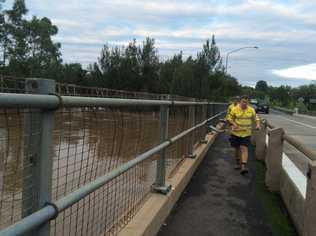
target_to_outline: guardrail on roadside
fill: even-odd
[[[299,112],[299,114],[305,115],[312,116],[316,117],[316,111],[307,111],[305,112]]]
[[[283,112],[290,115],[296,114],[295,110],[293,110],[281,107],[275,106],[274,105],[273,109],[278,111]],[[311,116],[316,116],[316,111],[308,111],[306,112],[298,112],[298,114],[306,115]]]
[[[0,117],[5,125],[2,140],[8,155],[4,163],[0,162],[0,175],[5,179],[0,185],[1,196],[0,201],[1,225],[10,226],[0,231],[0,235],[66,235],[87,234],[94,235],[110,233],[115,234],[132,218],[150,190],[166,194],[170,189],[165,180],[167,175],[186,157],[194,158],[193,153],[194,147],[205,138],[208,123],[217,120],[225,113],[227,104],[221,103],[163,100],[151,100],[62,96],[55,94],[55,83],[51,80],[29,80],[29,85],[40,94],[28,94],[0,93],[0,106],[2,110]],[[6,208],[9,201],[13,207],[9,213]],[[9,218],[2,217],[5,211]],[[59,128],[54,130],[54,124]],[[11,145],[13,139],[15,148]]]
[[[315,221],[316,223],[316,201],[316,152],[307,147],[305,144],[287,134],[282,128],[277,128],[269,123],[268,122],[264,122],[261,130],[256,132],[255,136],[256,150],[256,158],[265,162],[266,168],[265,183],[269,190],[273,192],[280,192],[282,198],[300,235],[315,235],[316,229]],[[308,167],[307,173],[302,173],[288,157],[283,151],[283,146],[284,140],[305,156]],[[300,180],[305,181],[302,185],[298,186],[295,182],[295,178],[300,178]],[[285,169],[290,168],[290,172]]]
[[[287,114],[293,115],[295,112],[294,110],[289,109],[281,107],[275,106],[273,106],[273,110],[274,108],[275,110],[283,112]]]

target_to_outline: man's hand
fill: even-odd
[[[239,126],[235,124],[232,124],[232,130],[239,130]]]

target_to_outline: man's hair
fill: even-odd
[[[240,101],[241,100],[245,99],[243,100],[249,100],[249,97],[246,95],[244,95],[240,97]]]

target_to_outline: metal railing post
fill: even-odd
[[[201,126],[201,137],[202,135],[200,142],[202,144],[207,144],[206,133],[207,135],[207,126],[203,126],[202,128]],[[202,118],[203,116],[202,120],[207,120],[208,116],[208,105],[201,105],[202,107],[202,113],[203,115]]]
[[[282,128],[277,128],[270,130],[268,133],[269,138],[266,157],[266,162],[265,162],[267,170],[266,169],[265,180],[266,185],[270,191],[275,192],[279,192],[280,188],[280,178],[282,165],[283,143],[283,138],[284,132]]]
[[[46,203],[51,202],[52,178],[52,154],[51,156],[53,139],[53,119],[54,111],[44,109],[37,112],[28,114],[25,120],[26,141],[25,145],[26,154],[32,154],[25,157],[23,165],[24,165],[24,177],[22,197],[22,216],[24,217],[42,208]],[[40,94],[54,94],[55,90],[55,81],[47,79],[27,79],[26,92]],[[39,235],[48,236],[50,233],[50,223],[48,222],[42,226],[35,232],[31,232],[30,235]],[[31,188],[28,184],[32,184]],[[33,150],[26,150],[31,148]]]
[[[193,131],[190,135],[189,149],[189,153],[188,158],[194,158],[197,156],[194,153],[194,143],[195,145],[194,140],[195,142],[194,138],[196,131]],[[195,106],[193,105],[191,106],[190,107],[190,113],[191,127],[194,127],[195,125]]]
[[[167,194],[171,189],[171,185],[166,185],[166,180],[165,182],[166,176],[166,149],[164,149],[160,152],[160,156],[157,162],[156,179],[155,183],[153,186],[153,191],[158,192],[163,194]],[[169,111],[169,107],[166,105],[161,105],[160,108],[160,143],[161,143],[165,142],[168,138],[168,131]]]
[[[307,175],[307,182],[306,195],[304,207],[304,215],[303,232],[303,236],[312,236],[316,235],[316,223],[315,225],[316,217],[316,213],[315,209],[316,205],[316,161],[311,161],[313,162],[309,162],[309,169]]]

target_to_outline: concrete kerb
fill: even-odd
[[[175,174],[171,178],[167,179],[168,184],[172,184],[172,189],[167,195],[163,195],[155,193],[150,193],[149,197],[143,206],[131,221],[122,230],[118,235],[121,236],[149,236],[156,235],[164,222],[177,202],[186,186],[189,182],[195,171],[198,167],[204,158],[207,152],[213,143],[217,135],[218,134],[208,134],[206,137],[207,143],[199,145],[199,146],[194,152],[197,158],[193,159],[185,159]],[[218,129],[222,128],[223,124],[219,124]]]

